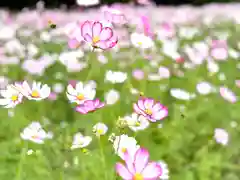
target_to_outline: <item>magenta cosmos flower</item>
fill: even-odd
[[[157,120],[161,120],[167,116],[168,114],[168,109],[163,105],[159,102],[155,102],[155,100],[151,98],[140,98],[137,103],[134,104],[134,110],[137,114],[145,116],[148,120],[152,122],[156,122]]]
[[[102,23],[98,21],[93,22],[89,21],[85,21],[81,26],[81,34],[85,42],[90,43],[93,48],[99,48],[103,50],[109,49],[114,47],[117,44],[118,40],[117,36],[114,36],[113,28],[104,26],[103,23]]]
[[[125,162],[126,166],[121,163],[117,163],[116,166],[116,170],[119,176],[120,176],[125,180],[157,180],[160,175],[161,177],[162,171],[162,169],[160,165],[155,162],[149,162],[149,153],[146,149],[142,148],[139,148],[136,152],[134,156],[134,159],[130,156],[128,152],[126,151],[124,155],[125,155]]]
[[[82,114],[86,114],[94,111],[105,106],[105,104],[99,101],[101,100],[97,99],[94,99],[96,100],[88,100],[83,103],[84,104],[78,105],[75,109],[76,111]]]

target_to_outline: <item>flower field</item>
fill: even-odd
[[[240,117],[240,35],[240,4],[213,4],[200,7],[157,7],[150,5],[143,7],[116,4],[111,7],[100,7],[88,10],[82,9],[72,11],[60,10],[46,10],[39,8],[35,10],[26,10],[16,13],[0,10],[0,106],[0,179],[5,180],[121,180],[240,180],[240,158],[239,147],[240,129],[239,125]]]

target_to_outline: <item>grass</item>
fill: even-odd
[[[27,101],[10,110],[0,108],[0,179],[5,180],[92,180],[111,180],[120,179],[115,173],[114,165],[121,159],[114,154],[112,146],[108,141],[108,137],[104,136],[99,142],[95,137],[89,148],[90,153],[86,154],[79,150],[70,151],[73,135],[80,131],[92,136],[92,126],[98,122],[103,122],[109,126],[108,136],[111,132],[116,132],[116,122],[117,118],[133,111],[132,104],[138,100],[138,95],[130,94],[130,87],[134,87],[148,96],[159,100],[169,108],[169,115],[163,122],[163,128],[157,128],[157,123],[153,123],[148,129],[135,133],[128,131],[129,135],[136,137],[139,144],[149,150],[153,160],[164,160],[169,166],[171,180],[236,180],[240,179],[239,150],[240,126],[231,127],[231,121],[239,122],[240,103],[231,104],[223,99],[217,92],[206,96],[199,95],[191,101],[181,101],[171,96],[169,92],[170,88],[181,88],[191,92],[196,92],[196,85],[201,81],[205,80],[217,86],[225,85],[231,89],[239,96],[239,90],[234,83],[240,76],[237,67],[238,61],[231,58],[224,62],[218,62],[221,72],[226,75],[226,80],[220,81],[218,77],[219,73],[210,76],[206,64],[202,64],[193,69],[184,69],[184,77],[172,76],[168,79],[157,81],[149,81],[145,79],[140,81],[135,80],[131,75],[133,69],[141,68],[148,72],[156,72],[157,68],[152,67],[149,62],[133,48],[127,48],[117,53],[103,52],[109,61],[106,65],[97,61],[97,53],[86,53],[83,59],[88,61],[89,67],[77,73],[69,73],[64,66],[58,61],[46,69],[44,75],[40,77],[31,75],[21,69],[19,65],[5,65],[0,68],[8,68],[3,75],[8,76],[12,81],[23,80],[26,75],[28,80],[38,80],[51,86],[57,83],[61,83],[66,87],[70,79],[81,81],[93,80],[97,82],[97,97],[104,101],[104,93],[113,88],[120,92],[121,98],[117,103],[99,110],[91,114],[82,115],[74,111],[72,106],[68,101],[65,95],[65,91],[59,95],[56,101],[45,100],[40,102],[32,101]],[[42,146],[28,141],[23,141],[20,137],[21,130],[33,121],[38,121],[43,124],[45,129],[54,133],[54,139],[45,141]],[[128,80],[122,84],[116,84],[104,83],[104,75],[107,70],[116,70],[128,72]],[[60,54],[65,48],[66,44],[34,42],[40,49],[39,57],[47,52]],[[226,147],[216,143],[213,137],[215,128],[225,128],[228,132],[231,139]],[[231,35],[229,45],[236,48],[238,32],[235,31],[238,25],[232,24],[220,28],[216,26],[214,30],[230,31]],[[158,64],[171,67],[173,60],[163,55],[159,46],[157,51],[154,55],[154,61],[162,55],[164,60]],[[181,44],[190,44],[195,41],[203,40],[212,30],[202,28],[202,35],[190,41],[181,40]],[[113,57],[117,54],[123,54],[124,52],[129,54],[123,58]],[[65,75],[59,79],[54,76],[60,72]],[[33,154],[27,155],[29,149],[33,149]],[[125,68],[121,67],[121,62],[127,63]],[[166,90],[161,90],[159,86],[166,86]]]

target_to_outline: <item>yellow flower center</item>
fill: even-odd
[[[97,132],[99,134],[103,134],[103,129],[98,129]]]
[[[128,149],[124,147],[121,149],[122,153],[125,153],[127,150]]]
[[[98,42],[100,41],[100,37],[98,36],[95,37],[94,36],[92,40],[93,44],[99,43]]]
[[[35,98],[39,98],[40,96],[39,92],[35,90],[33,90],[31,94],[31,96]]]
[[[152,113],[152,110],[148,109],[145,109],[145,113],[148,115],[152,115],[153,111]]]
[[[18,100],[18,96],[17,95],[13,95],[11,98],[12,101],[17,101]]]
[[[144,180],[143,176],[141,174],[137,173],[134,175],[134,176],[133,180]]]
[[[136,121],[138,122],[135,122],[135,126],[138,126],[136,127],[140,126],[140,122]]]
[[[77,97],[78,100],[84,100],[84,95],[82,94],[78,94]]]
[[[142,45],[142,42],[139,41],[138,43],[137,41],[138,45]]]
[[[32,135],[34,136],[30,136],[34,139],[38,139],[40,137],[36,135]]]

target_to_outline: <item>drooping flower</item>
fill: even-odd
[[[139,148],[134,155],[134,157],[133,159],[127,150],[124,155],[125,157],[125,165],[124,165],[121,163],[116,163],[116,170],[119,176],[120,176],[125,180],[149,180],[147,179],[155,180],[159,178],[160,175],[161,177],[162,171],[161,165],[156,162],[149,162],[149,153],[146,149],[142,148]]]
[[[45,139],[51,139],[53,136],[54,135],[50,132],[47,133],[42,127],[40,123],[38,122],[32,122],[31,124],[26,127],[20,135],[22,139],[31,141],[39,144],[43,144]]]
[[[51,92],[51,91],[50,87],[46,84],[42,85],[42,83],[40,82],[35,82],[35,81],[30,85],[25,81],[21,84],[16,84],[12,86],[17,90],[24,96],[28,99],[30,100],[34,100],[39,101],[48,98]]]
[[[152,122],[156,122],[156,121],[164,119],[168,114],[168,109],[163,105],[159,102],[155,102],[155,100],[151,98],[147,98],[143,97],[145,98],[140,98],[137,103],[135,103],[133,107],[135,112],[140,115],[142,115],[148,119],[148,120]]]
[[[137,143],[136,139],[125,134],[119,136],[115,136],[113,143],[113,147],[114,149],[116,154],[124,160],[124,154],[127,150],[132,156],[133,157],[135,153],[140,147]]]
[[[71,148],[71,149],[84,148],[88,146],[91,142],[92,141],[92,137],[88,136],[84,136],[80,133],[76,133],[74,136],[73,141]]]
[[[227,145],[229,140],[229,136],[227,131],[223,129],[219,128],[216,128],[214,131],[214,137],[217,143],[224,145]]]
[[[72,84],[69,84],[67,87],[67,91],[66,93],[67,97],[71,103],[83,104],[85,101],[89,100],[93,100],[96,94],[96,89],[90,84],[89,83],[85,84],[81,82],[79,82],[75,85],[75,89]]]
[[[118,40],[117,36],[115,35],[113,30],[112,27],[108,27],[104,24],[101,22],[97,21],[93,22],[89,21],[85,21],[81,26],[81,34],[84,40],[88,43],[94,48],[98,48],[104,50],[106,50],[112,48],[117,44]]]
[[[1,90],[0,93],[0,95],[4,98],[0,98],[0,105],[3,106],[5,107],[3,108],[13,108],[17,105],[21,103],[23,99],[23,95],[18,91],[11,86],[9,85],[8,84],[5,90]]]
[[[75,109],[76,111],[82,114],[85,114],[96,111],[96,110],[101,108],[105,106],[105,103],[99,101],[101,100],[97,99],[94,99],[96,100],[87,100],[83,102],[85,103],[78,105]]]
[[[103,123],[97,123],[95,126],[94,124],[93,131],[96,135],[98,137],[99,137],[106,134],[108,130],[108,127]]]

